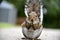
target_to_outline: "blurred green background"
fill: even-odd
[[[44,27],[49,28],[60,28],[60,17],[59,19],[60,15],[60,0],[42,0],[42,2],[44,6],[47,10],[47,12],[48,13],[44,14],[44,18],[43,23]],[[15,6],[18,10],[17,18],[18,17],[25,17],[24,11],[24,7],[26,0],[6,0],[9,2],[15,5]],[[0,0],[0,4],[1,2],[3,0]]]

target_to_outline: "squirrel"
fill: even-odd
[[[31,12],[30,14],[29,12],[29,17],[26,18],[25,23],[24,21],[22,25],[21,23],[21,26],[26,27],[28,29],[31,27],[35,30],[40,28],[41,26],[39,19],[36,13],[35,12]]]

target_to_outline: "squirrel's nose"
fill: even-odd
[[[30,21],[33,22],[33,19]]]
[[[31,20],[31,27],[33,24],[33,20]]]

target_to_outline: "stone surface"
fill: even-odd
[[[22,32],[22,28],[20,27],[15,27],[11,28],[0,28],[0,40],[22,40],[20,39],[24,37]],[[48,29],[44,28],[41,34],[41,36],[37,39],[46,40],[60,40],[60,30],[56,29]]]

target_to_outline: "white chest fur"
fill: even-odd
[[[31,38],[35,38],[40,36],[38,35],[40,35],[43,28],[42,26],[40,29],[33,30],[31,27],[29,30],[25,27],[23,27],[22,30],[23,33],[26,37]]]

